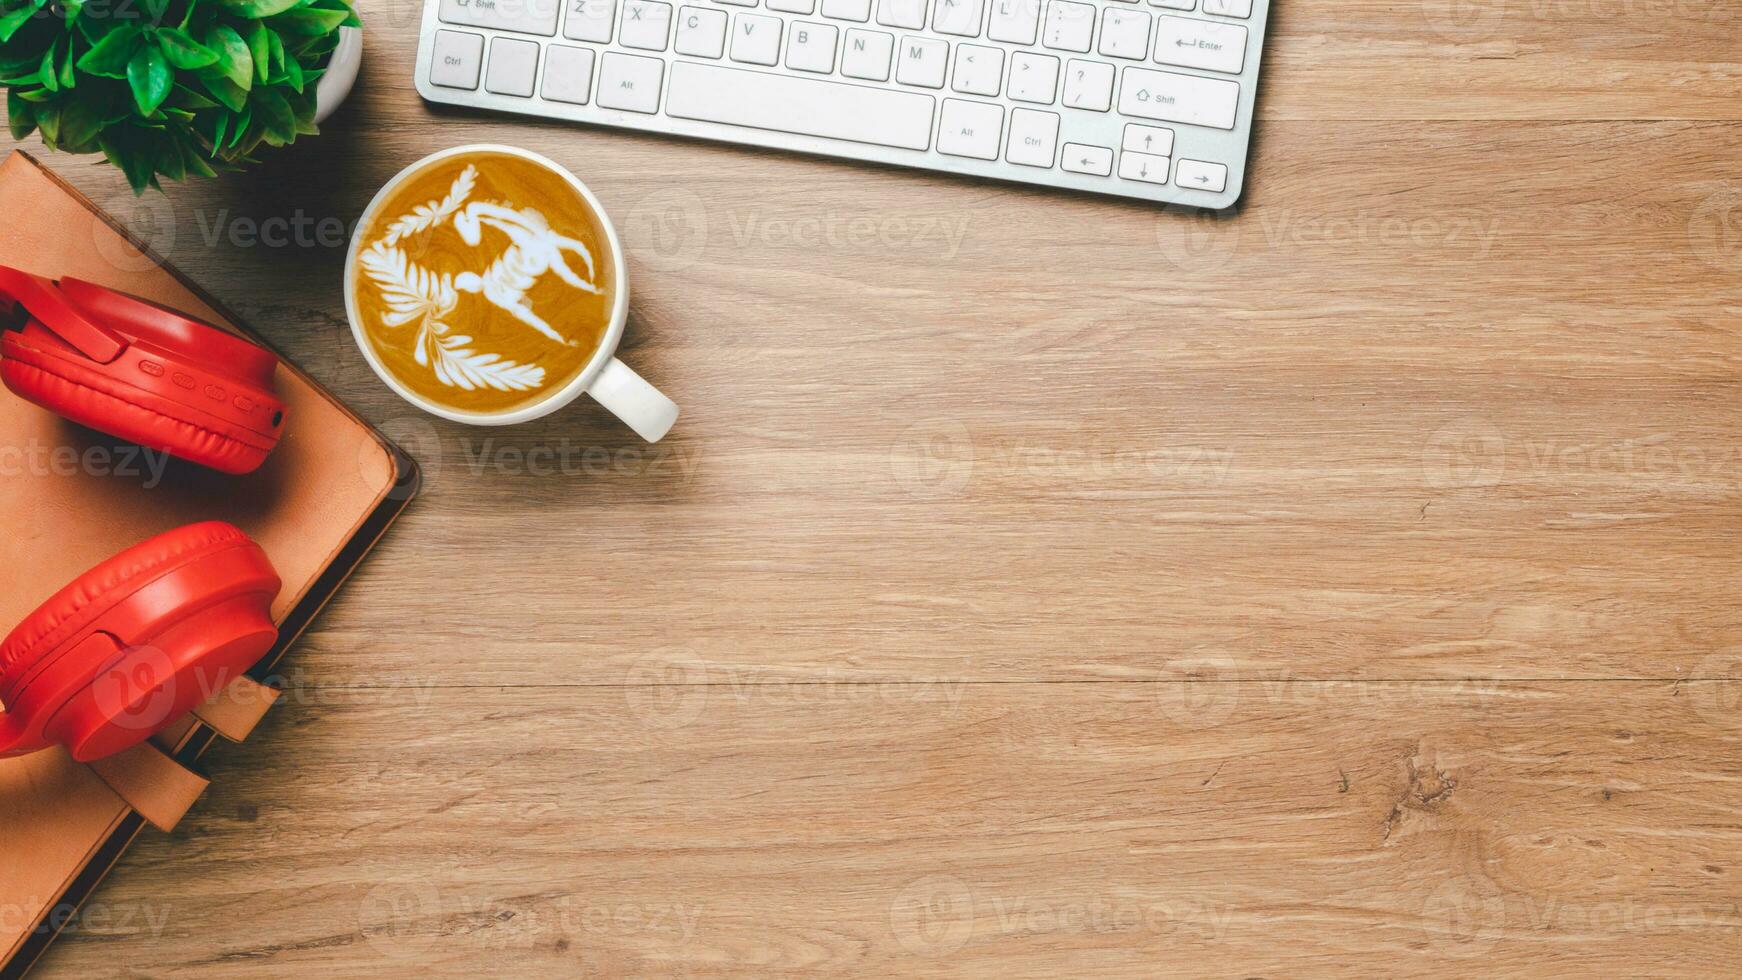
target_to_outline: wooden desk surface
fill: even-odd
[[[361,89],[324,134],[242,176],[133,201],[117,174],[84,158],[47,158],[423,460],[429,489],[291,658],[290,695],[249,742],[212,754],[213,789],[176,834],[144,836],[41,972],[241,977],[397,975],[1150,977],[1504,971],[1695,974],[1733,971],[1742,944],[1742,438],[1742,6],[1711,4],[1282,0],[1274,18],[1250,190],[1241,211],[1218,219],[1069,195],[425,107],[410,87],[418,4],[364,2],[368,46]],[[468,141],[516,142],[567,163],[618,217],[633,262],[634,312],[625,357],[685,406],[674,436],[651,449],[586,404],[512,431],[467,430],[415,414],[377,383],[348,339],[339,284],[345,226],[391,172],[429,151]]]

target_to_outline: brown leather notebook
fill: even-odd
[[[285,583],[272,613],[282,629],[278,643],[253,673],[263,678],[417,490],[417,470],[410,459],[306,375],[281,359],[277,382],[289,419],[282,442],[261,469],[244,477],[232,477],[146,452],[59,419],[0,388],[0,511],[11,527],[0,538],[0,635],[87,567],[148,536],[194,520],[223,519],[243,528],[265,549]],[[23,975],[146,822],[171,827],[207,785],[190,767],[218,735],[243,738],[271,701],[272,693],[246,680],[136,749],[86,767],[58,749],[0,761],[0,909],[0,978]],[[171,306],[259,341],[207,296],[144,249],[89,201],[22,152],[13,152],[0,167],[0,264],[43,275],[80,277]]]

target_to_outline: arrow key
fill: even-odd
[[[1112,167],[1113,151],[1107,147],[1076,143],[1065,143],[1061,163],[1063,169],[1070,172],[1100,176],[1110,176]]]
[[[1181,158],[1174,182],[1181,187],[1216,193],[1221,193],[1226,189],[1228,169],[1225,165]]]
[[[1174,130],[1137,124],[1127,124],[1123,130],[1122,149],[1142,153],[1159,156],[1171,156],[1174,144]]]
[[[1159,184],[1167,184],[1171,161],[1168,157],[1126,150],[1121,152],[1119,162],[1119,174],[1121,178]]]

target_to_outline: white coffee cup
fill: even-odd
[[[622,246],[617,232],[603,206],[590,190],[566,168],[543,156],[517,147],[497,144],[471,144],[440,151],[407,166],[381,188],[367,206],[353,233],[344,269],[346,312],[356,343],[373,370],[386,385],[410,403],[434,415],[461,423],[492,426],[516,424],[543,417],[563,408],[585,392],[647,440],[654,443],[666,435],[680,413],[677,405],[615,356],[625,328],[629,302],[629,284]],[[565,179],[593,211],[610,251],[610,288],[614,301],[609,323],[591,360],[579,373],[560,388],[527,405],[506,411],[486,413],[458,410],[426,399],[404,385],[382,362],[362,327],[353,285],[364,233],[371,227],[377,211],[405,181],[445,158],[476,153],[508,154],[534,163]]]

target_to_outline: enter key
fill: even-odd
[[[1248,32],[1245,26],[1168,16],[1159,18],[1154,58],[1159,63],[1233,74],[1243,71]]]

